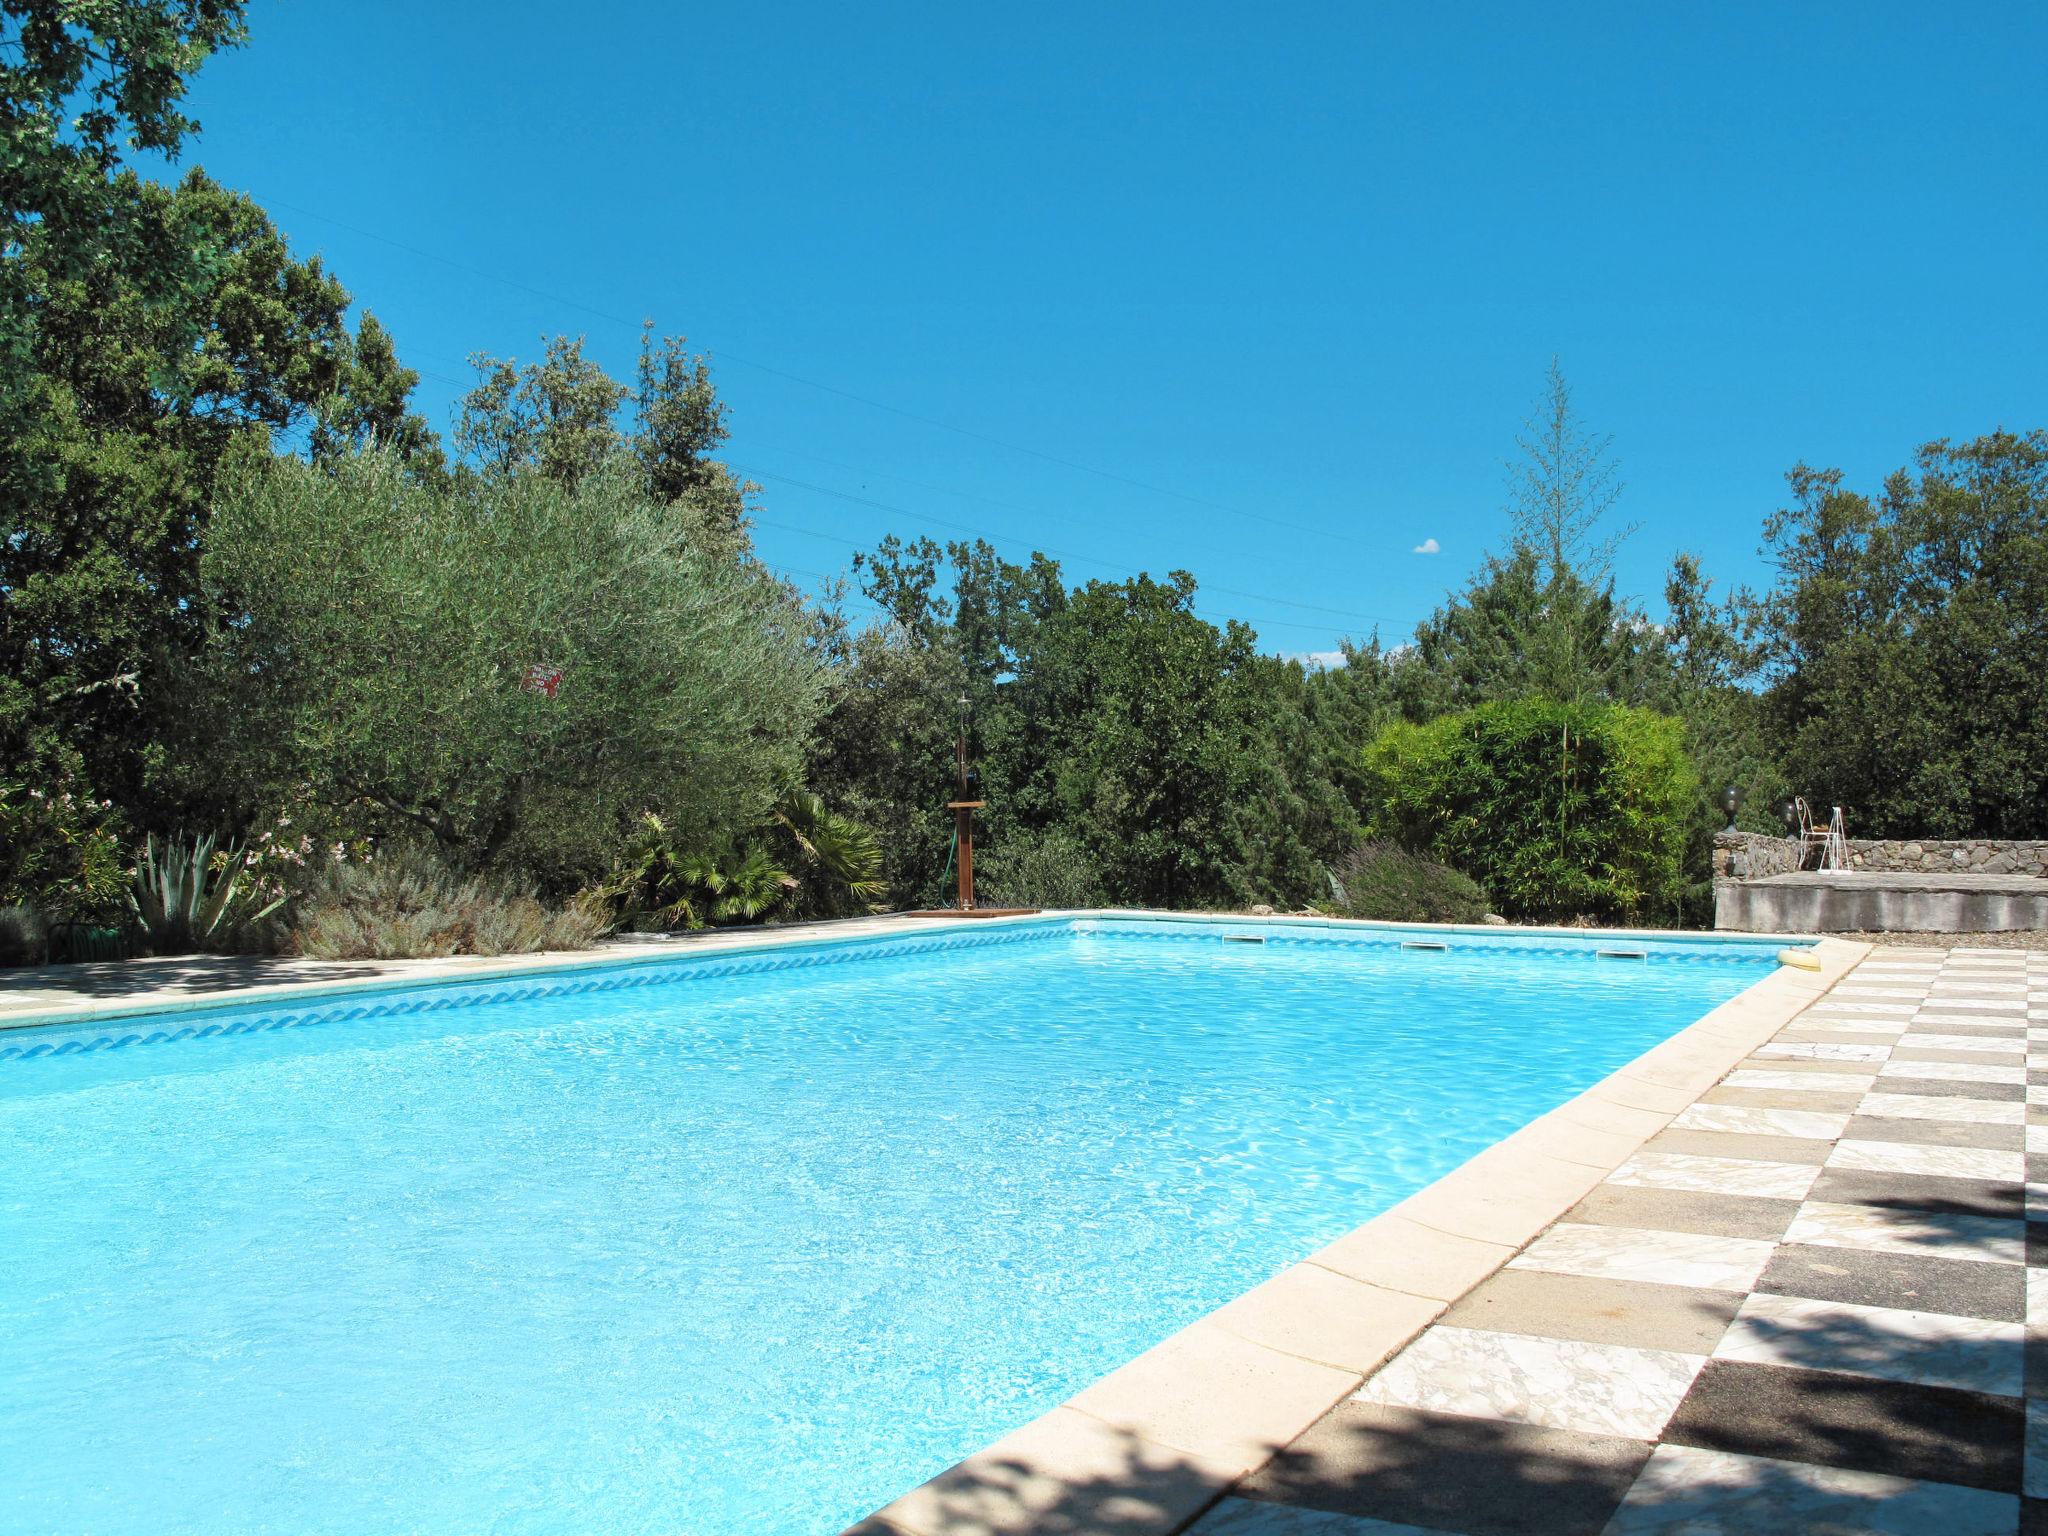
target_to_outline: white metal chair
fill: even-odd
[[[1830,820],[1825,827],[1816,823],[1803,797],[1794,797],[1798,824],[1799,868],[1805,868],[1809,850],[1817,850],[1819,855],[1818,868],[1822,870],[1841,870],[1848,867],[1844,816],[1841,806],[1833,806]]]

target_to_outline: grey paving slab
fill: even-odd
[[[1339,1406],[1242,1486],[1248,1496],[1475,1536],[1554,1536],[1600,1532],[1652,1452],[1649,1442],[1521,1425],[1508,1422],[1349,1402]]]
[[[1910,1062],[1977,1065],[2019,1060],[2017,1056],[1995,1055],[1985,1052],[1952,1049],[1919,1047],[1910,1044],[1910,1037],[1902,1037],[1901,1042],[1893,1048],[1889,1059],[1893,1063]]]
[[[1567,1222],[1773,1241],[1783,1236],[1800,1206],[1797,1200],[1630,1187],[1602,1184],[1562,1218]]]
[[[1643,1152],[1727,1158],[1818,1166],[1825,1161],[1830,1144],[1824,1141],[1780,1136],[1669,1128],[1644,1143]]]
[[[2024,1185],[2016,1182],[1995,1182],[1919,1174],[1884,1172],[1834,1167],[1824,1168],[1806,1196],[1809,1201],[1832,1204],[1869,1205],[1905,1211],[1951,1212],[2018,1219],[2025,1217]]]
[[[1703,1355],[1710,1354],[1743,1301],[1741,1293],[1509,1268],[1501,1271],[1452,1306],[1439,1321],[1443,1325]]]
[[[1884,1141],[1924,1145],[1961,1147],[2007,1151],[2024,1151],[2024,1125],[2004,1125],[1856,1114],[1849,1121],[1843,1137],[1853,1140]]]
[[[1756,1291],[1898,1309],[1938,1312],[2013,1323],[2026,1321],[2025,1269],[2020,1266],[1832,1246],[1785,1243],[1779,1247],[1757,1283]]]
[[[1922,1096],[1982,1100],[1996,1102],[2025,1102],[2025,1085],[2014,1083],[1967,1082],[1896,1075],[1880,1079],[1883,1092]]]
[[[2019,1399],[1948,1388],[1913,1385],[1833,1372],[1726,1360],[1710,1360],[1663,1433],[1664,1442],[2015,1493],[2020,1489],[2025,1412]]]
[[[1739,1107],[1770,1108],[1832,1112],[1854,1111],[1864,1095],[1854,1091],[1831,1092],[1733,1086],[1723,1084],[1702,1094],[1698,1102]]]

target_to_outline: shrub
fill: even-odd
[[[0,905],[30,907],[51,918],[87,920],[110,916],[120,910],[128,876],[122,854],[120,823],[109,802],[94,800],[68,780],[48,789],[0,782]]]
[[[1035,834],[1014,833],[976,856],[977,900],[983,903],[1061,909],[1082,909],[1106,905],[1102,875],[1081,839],[1070,833],[1054,830]],[[955,894],[950,890],[939,892],[940,902],[950,902]]]
[[[458,876],[426,850],[397,847],[364,861],[330,864],[299,903],[291,937],[294,950],[315,959],[380,959],[436,957],[458,954],[487,955],[585,948],[609,931],[610,923],[600,901],[583,895],[556,910],[545,907],[530,893],[503,890],[478,877]]]
[[[1450,867],[1386,843],[1373,843],[1360,846],[1341,861],[1331,876],[1336,910],[1344,916],[1382,921],[1471,923],[1483,918],[1487,910],[1485,893],[1474,881]]]
[[[1372,833],[1466,871],[1484,888],[1497,911],[1517,918],[1551,920],[1584,917],[1600,921],[1676,922],[1684,895],[1686,852],[1701,801],[1696,773],[1683,751],[1681,722],[1646,710],[1532,699],[1483,705],[1421,726],[1397,725],[1377,738],[1365,753],[1367,812]]]

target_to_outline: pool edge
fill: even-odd
[[[1815,935],[1739,935],[1647,929],[1593,929],[1514,925],[1416,924],[1301,915],[1162,912],[1138,908],[1057,909],[1000,918],[910,919],[899,913],[793,924],[771,929],[719,929],[640,940],[611,941],[588,950],[486,957],[461,956],[414,960],[310,963],[337,968],[353,965],[380,968],[372,975],[293,978],[252,984],[229,984],[207,992],[181,992],[158,988],[118,998],[76,1000],[41,1008],[0,1004],[0,1031],[91,1023],[142,1016],[201,1013],[266,1004],[289,1006],[305,1000],[663,964],[704,956],[746,954],[790,947],[836,947],[910,933],[921,935],[1055,925],[1094,919],[1125,919],[1194,924],[1228,923],[1329,929],[1437,933],[1496,939],[1529,936],[1593,940],[1599,937],[1722,946],[1739,944],[1760,949],[1774,942],[1811,946]],[[223,956],[163,957],[213,962]]]
[[[1873,949],[1869,944],[1827,937],[1812,946],[1819,970],[1780,967],[1571,1099],[1483,1150],[1433,1183],[1091,1384],[1052,1410],[902,1495],[848,1530],[845,1536],[997,1536],[1045,1529],[1178,1532],[1361,1385],[1365,1377],[1559,1218],[1737,1064],[1828,991]]]

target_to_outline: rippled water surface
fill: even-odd
[[[1436,953],[1323,942],[1227,944],[1221,927],[1095,924],[975,947],[347,1019],[295,1016],[291,1028],[78,1050],[119,1030],[0,1037],[0,1529],[41,1532],[496,1532],[831,1533],[1414,1190],[1767,974],[1771,950],[1718,944],[1635,962],[1503,946]]]

